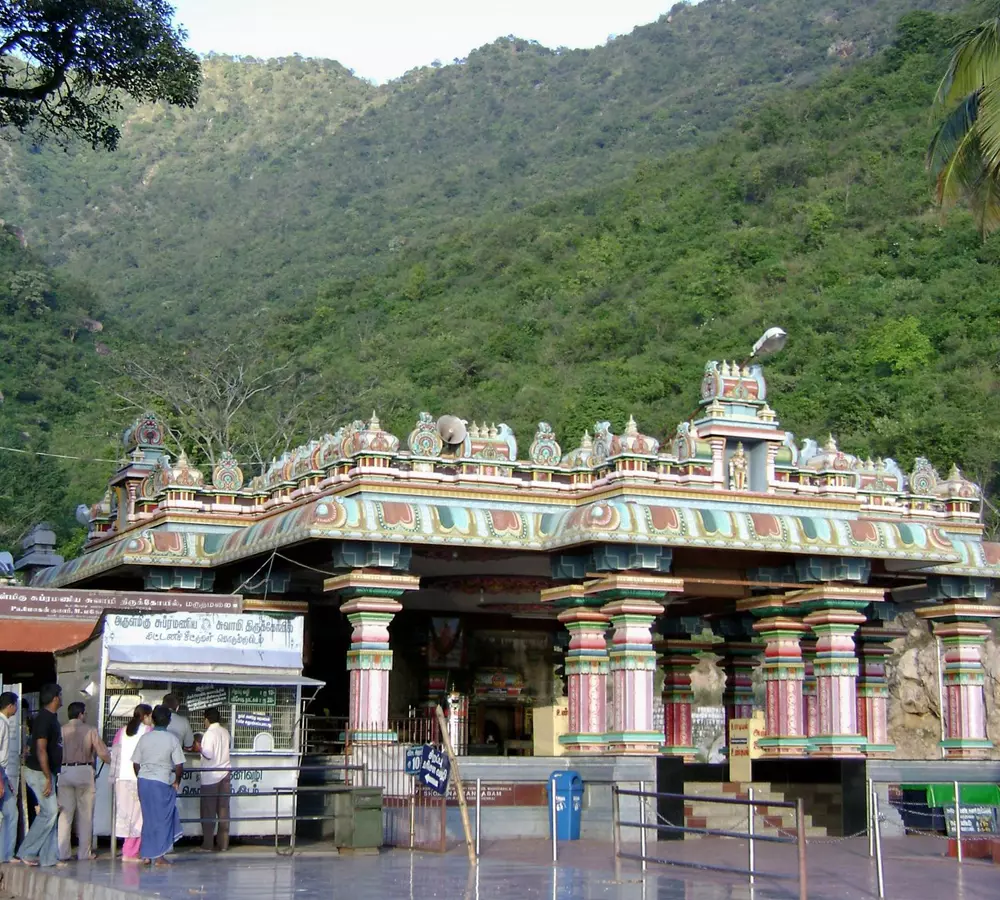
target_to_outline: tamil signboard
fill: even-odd
[[[450,774],[450,760],[444,751],[431,745],[424,745],[421,749],[421,764],[416,776],[418,781],[436,793],[443,796],[447,790]]]
[[[179,593],[167,592],[129,592],[98,590],[32,588],[12,585],[0,586],[0,617],[98,620],[105,611],[216,613],[242,613],[243,601],[240,595]]]
[[[734,719],[729,721],[728,749],[729,757],[729,777],[731,782],[743,783],[752,781],[751,760],[758,758],[761,754],[758,745],[759,739],[765,735],[765,719],[763,713],[758,711],[750,719]]]

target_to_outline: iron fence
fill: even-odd
[[[805,818],[802,798],[792,801],[754,801],[752,788],[748,790],[748,798],[730,797],[726,798],[647,791],[641,786],[639,790],[624,789],[614,784],[612,792],[613,851],[616,864],[622,859],[638,861],[645,873],[648,863],[676,866],[747,876],[751,885],[760,877],[779,879],[795,879],[795,875],[758,869],[756,865],[756,842],[780,844],[795,844],[797,851],[797,876],[800,900],[808,900],[808,880],[806,858]],[[747,840],[748,864],[745,868],[658,857],[647,855],[646,836],[648,828],[660,832],[687,833]],[[747,807],[747,831],[740,831],[704,827],[704,828],[647,821],[645,800],[662,798],[685,801]],[[795,836],[755,834],[754,819],[759,806],[764,809],[785,808],[795,810]],[[623,852],[620,832],[623,827],[637,828],[640,835],[640,854]],[[620,813],[620,800],[623,796],[639,798],[639,821],[622,821]]]

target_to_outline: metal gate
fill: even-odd
[[[447,826],[447,800],[417,782],[415,776],[406,772],[407,750],[427,744],[440,744],[441,736],[437,721],[429,718],[408,718],[389,722],[388,730],[395,738],[394,742],[385,740],[385,725],[375,729],[359,727],[349,731],[345,754],[350,764],[364,766],[365,785],[383,789],[383,827],[384,845],[444,853],[448,849]]]

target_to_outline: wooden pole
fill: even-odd
[[[477,862],[474,839],[457,758],[451,743],[446,720],[441,706],[437,705],[435,709],[436,716],[444,746],[449,759],[452,772],[452,778],[455,784],[470,863],[476,864]]]

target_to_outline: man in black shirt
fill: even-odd
[[[18,857],[25,865],[46,867],[58,865],[57,837],[58,807],[56,792],[56,781],[62,762],[62,733],[57,714],[62,704],[61,687],[55,684],[42,686],[39,699],[41,707],[33,719],[29,751],[23,771],[26,783],[37,799],[39,810],[18,851]]]

